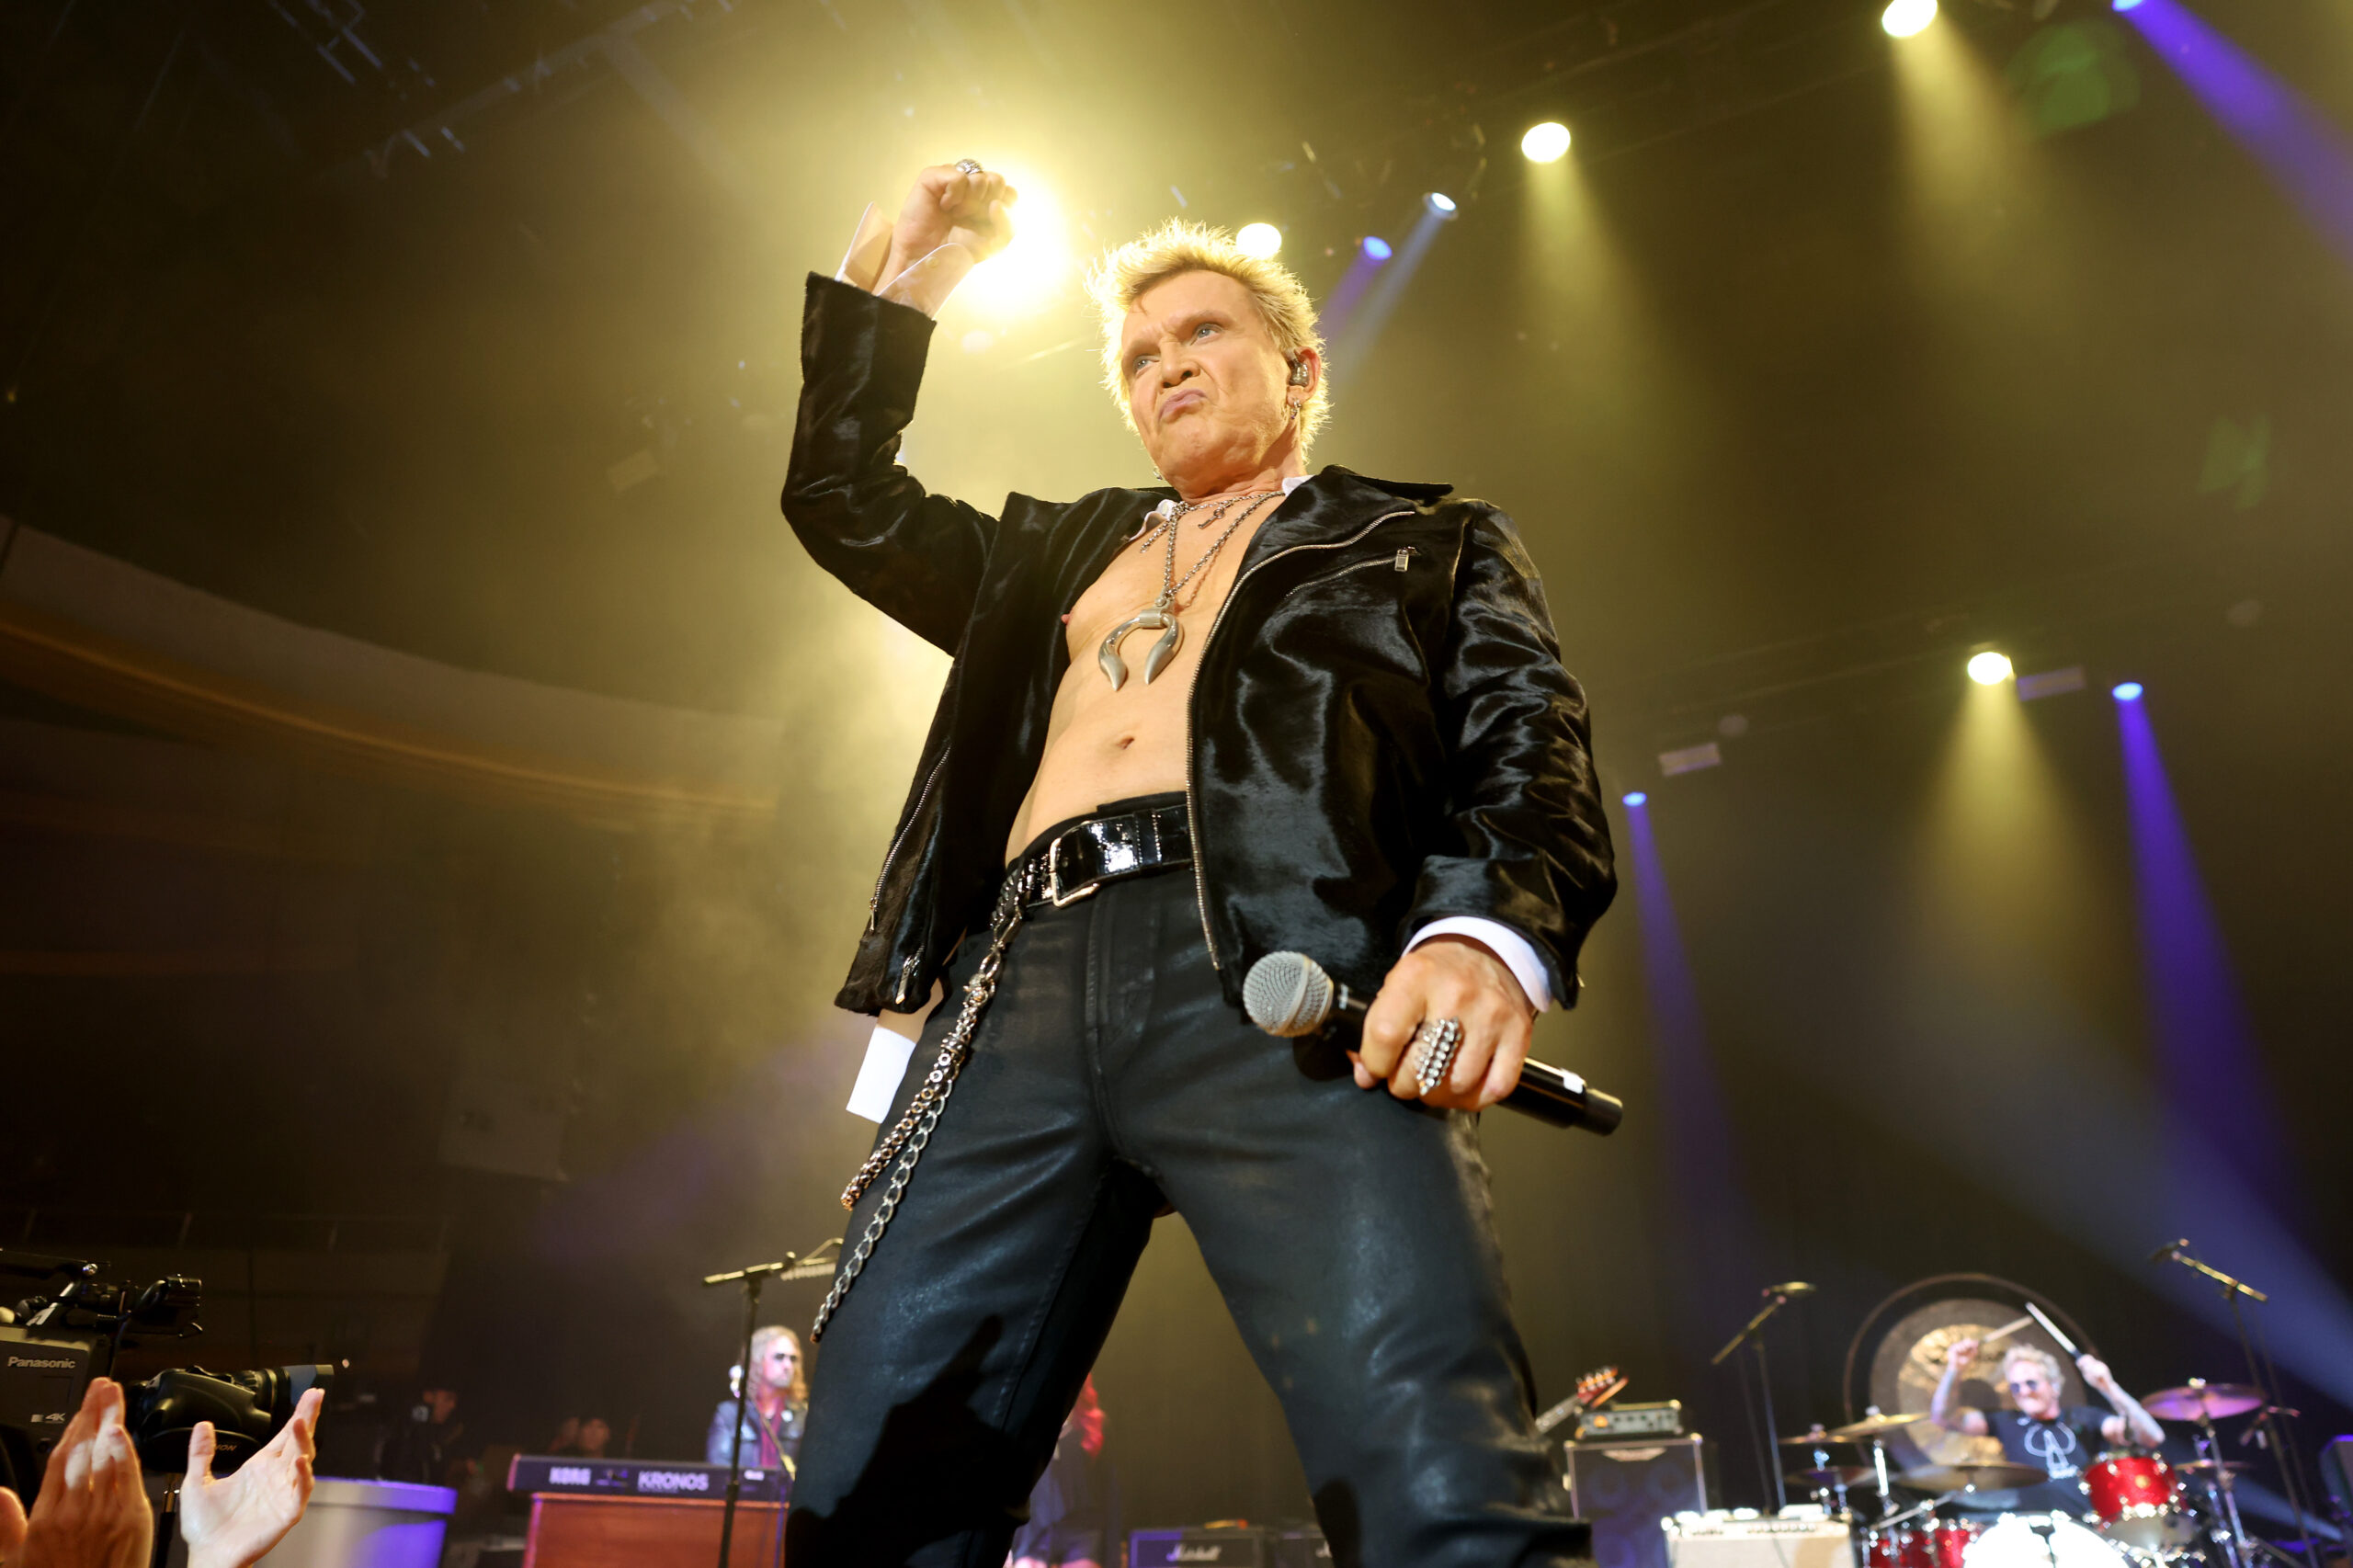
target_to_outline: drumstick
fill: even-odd
[[[2025,1304],[2025,1309],[2070,1357],[2081,1355],[2079,1347],[2033,1302],[2029,1301]]]
[[[2022,1316],[1998,1328],[1991,1331],[1981,1337],[1981,1345],[1988,1345],[2030,1324],[2033,1320],[2027,1316]]]

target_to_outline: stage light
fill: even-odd
[[[1895,38],[1909,38],[1925,30],[1936,18],[1938,12],[1937,0],[1891,0],[1880,17],[1883,31]]]
[[[1051,190],[1027,171],[1005,170],[1007,179],[1021,194],[1012,212],[1013,237],[1002,251],[975,267],[968,281],[952,296],[961,309],[975,311],[983,320],[999,322],[1037,312],[1063,295],[1075,270],[1069,225]]]
[[[1545,121],[1531,127],[1525,133],[1520,144],[1524,156],[1534,163],[1546,164],[1557,161],[1567,153],[1572,143],[1571,131],[1565,125],[1556,121]]]
[[[1252,222],[1243,226],[1234,236],[1237,246],[1245,256],[1259,258],[1270,258],[1279,252],[1282,241],[1281,233],[1274,224],[1263,222]]]
[[[1966,668],[1969,677],[1978,684],[1990,687],[1998,685],[2011,678],[2013,672],[2012,663],[2006,655],[1989,650],[1975,654],[1969,660]]]
[[[1361,242],[1361,250],[1364,256],[1376,265],[1389,260],[1392,253],[1390,244],[1377,235],[1367,235]]]
[[[2127,681],[2116,685],[2111,690],[2112,698],[2120,702],[2135,702],[2143,696],[2143,687],[2140,682]]]
[[[1425,199],[1426,208],[1430,213],[1442,219],[1450,219],[1457,213],[1458,206],[1454,199],[1441,192],[1433,191],[1426,194]]]
[[[2141,0],[2112,0],[2112,9],[2118,12],[2123,12],[2131,10],[2141,4]]]
[[[1631,791],[1622,796],[1622,803],[1630,808],[1639,808],[1647,803],[1647,793],[1641,791]]]

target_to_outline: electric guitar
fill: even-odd
[[[1538,1416],[1534,1424],[1539,1434],[1546,1434],[1573,1418],[1598,1408],[1629,1387],[1629,1381],[1614,1364],[1597,1369],[1577,1379],[1572,1395]]]

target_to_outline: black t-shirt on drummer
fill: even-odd
[[[2020,1488],[2014,1495],[2013,1507],[2020,1511],[2081,1514],[2086,1506],[2079,1483],[2083,1473],[2108,1446],[2101,1428],[2110,1414],[2095,1406],[2064,1407],[2058,1418],[2047,1421],[2034,1419],[2014,1409],[1983,1411],[1990,1433],[1998,1439],[2007,1460],[2046,1471],[2052,1479],[2047,1484]]]
[[[2063,1409],[2056,1420],[2037,1420],[2011,1408],[1983,1413],[1992,1434],[2000,1441],[2006,1460],[2045,1471],[2053,1482],[2075,1482],[2108,1445],[2101,1430],[2110,1413],[2093,1406],[2083,1405]]]

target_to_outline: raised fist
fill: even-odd
[[[1956,1374],[1965,1370],[1974,1362],[1980,1348],[1980,1341],[1974,1337],[1965,1337],[1952,1343],[1947,1349],[1946,1357],[1948,1369]]]
[[[881,275],[887,280],[943,244],[954,242],[969,250],[976,261],[984,260],[1003,248],[1013,237],[1009,210],[1018,196],[1001,175],[984,171],[974,176],[950,165],[924,168],[908,193],[892,230],[891,254]]]

